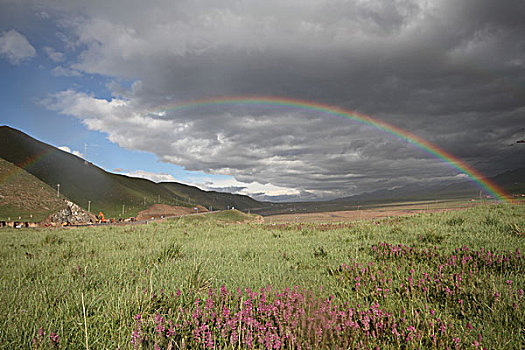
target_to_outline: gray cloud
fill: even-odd
[[[111,101],[72,90],[55,93],[47,102],[47,107],[80,118],[88,128],[106,133],[112,141],[124,147],[152,152],[164,161],[211,173],[233,175],[238,181],[268,183],[302,193],[305,198],[329,198],[413,183],[430,183],[453,180],[457,172],[406,141],[365,125],[317,113],[281,107],[234,105],[204,107],[159,113],[161,107],[192,99],[234,95],[270,95],[304,99],[359,111],[412,133],[438,146],[488,175],[525,165],[524,151],[513,143],[522,136],[525,93],[525,9],[522,1],[510,0],[503,4],[488,0],[446,1],[432,2],[403,0],[393,1],[269,1],[254,3],[232,1],[210,2],[169,1],[133,2],[124,7],[118,1],[52,2],[42,8],[75,43],[79,54],[68,66],[79,72],[101,75],[116,79],[110,86],[115,95]],[[119,84],[121,80],[135,81],[131,88]]]
[[[206,190],[211,191],[221,192],[232,193],[238,193],[247,188],[243,186],[229,186],[227,187],[206,187]]]

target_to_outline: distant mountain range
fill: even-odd
[[[211,209],[225,209],[233,207],[240,210],[266,215],[292,211],[302,212],[344,210],[354,209],[359,205],[369,205],[394,202],[424,200],[478,198],[480,190],[474,183],[467,181],[450,184],[439,184],[432,186],[411,185],[389,190],[383,190],[327,201],[292,203],[273,203],[257,201],[247,196],[213,191],[204,191],[196,187],[173,182],[155,183],[149,180],[110,173],[74,155],[39,141],[20,131],[6,126],[0,126],[0,157],[24,170],[56,191],[60,183],[60,193],[85,209],[90,206],[91,212],[96,213],[103,211],[107,217],[132,216],[156,203],[189,207],[199,204]],[[509,193],[525,193],[525,167],[494,176],[491,180]]]

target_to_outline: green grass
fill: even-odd
[[[27,229],[22,231],[7,228],[0,231],[0,349],[29,348],[40,327],[59,334],[64,348],[85,348],[82,296],[85,302],[87,329],[90,348],[131,348],[130,340],[134,325],[133,314],[152,314],[166,307],[151,302],[150,293],[182,291],[184,305],[191,305],[195,295],[206,296],[209,287],[219,288],[224,285],[231,290],[248,287],[256,290],[269,285],[278,290],[298,285],[311,291],[319,297],[336,296],[336,303],[370,301],[372,294],[358,295],[349,288],[350,283],[335,277],[334,273],[342,264],[376,262],[370,246],[383,242],[412,246],[423,249],[435,246],[444,254],[451,254],[457,248],[468,245],[471,250],[485,249],[507,253],[525,249],[525,211],[523,206],[492,205],[441,214],[422,214],[408,218],[396,218],[380,222],[361,222],[351,226],[326,231],[316,224],[291,225],[277,228],[253,223],[230,225],[226,222],[242,221],[244,214],[232,211],[186,218],[140,226],[117,226],[68,229]],[[523,348],[525,320],[524,300],[516,306],[518,310],[498,309],[497,313],[469,314],[468,319],[483,337],[483,345],[492,348]],[[417,298],[409,301],[392,297],[381,301],[393,314],[398,314],[401,307],[420,307],[427,302],[444,318],[463,327],[466,321],[455,313],[453,306]],[[505,292],[506,280],[513,280],[513,293],[525,287],[525,276],[520,269],[498,272],[485,271],[471,288],[489,286]],[[392,261],[399,271],[432,266],[431,262],[416,266],[410,261]],[[511,299],[503,296],[501,300],[510,303]]]
[[[237,210],[223,210],[225,211],[211,212],[206,214],[190,215],[182,216],[171,220],[176,221],[180,224],[193,224],[197,223],[204,224],[219,224],[246,223],[256,221],[258,217],[257,215],[248,214],[241,212]]]

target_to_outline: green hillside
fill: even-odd
[[[43,220],[52,213],[66,206],[62,197],[57,197],[57,191],[34,176],[13,164],[1,158],[0,159],[0,220],[5,221],[18,220],[32,222],[38,222]]]
[[[149,180],[129,177],[110,173],[76,156],[34,139],[22,132],[6,126],[0,126],[0,157],[20,167],[55,189],[60,183],[60,192],[65,196],[85,209],[91,201],[90,207],[92,214],[102,210],[107,217],[134,216],[140,211],[156,203],[184,206],[191,206],[200,204],[208,207],[212,205],[216,209],[225,209],[232,206],[242,210],[260,206],[259,202],[245,196],[203,191],[198,188],[174,183],[157,184]]]

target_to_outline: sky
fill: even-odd
[[[466,180],[462,172],[404,139],[361,122],[293,106],[265,105],[241,103],[194,105],[189,101],[245,96],[268,96],[318,103],[360,113],[413,134],[442,149],[488,177],[525,165],[525,144],[516,142],[525,138],[525,3],[520,0],[298,0],[197,0],[120,1],[116,0],[0,0],[0,123],[23,131],[36,138],[86,159],[108,171],[159,181],[176,181],[204,188],[250,195],[255,199],[276,201],[323,200],[404,186],[444,183]]]

